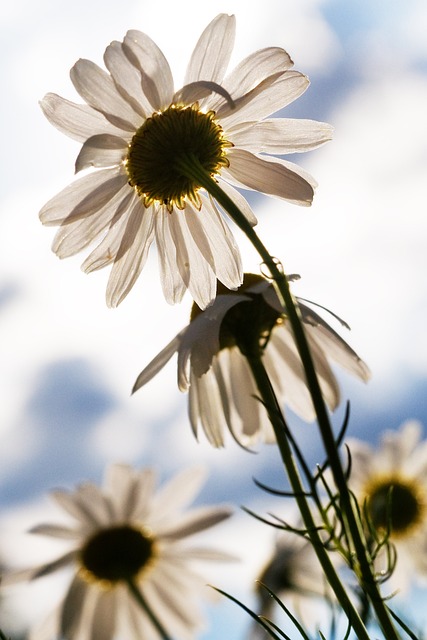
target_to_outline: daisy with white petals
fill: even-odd
[[[214,305],[203,311],[194,303],[190,322],[153,360],[139,375],[134,386],[134,392],[147,383],[168,361],[174,353],[178,352],[178,386],[181,391],[189,391],[189,415],[193,431],[197,435],[200,422],[210,443],[217,447],[224,446],[224,434],[228,429],[239,443],[246,446],[258,441],[273,442],[275,438],[265,408],[258,399],[259,395],[249,364],[244,354],[248,344],[252,345],[254,340],[260,347],[265,367],[280,401],[287,404],[298,415],[309,421],[314,420],[315,414],[307,386],[303,367],[296,348],[291,328],[272,284],[259,275],[245,274],[243,285],[234,293],[220,286]],[[300,302],[300,309],[323,395],[330,409],[336,409],[340,399],[338,383],[328,361],[334,361],[362,380],[368,380],[369,374],[367,366],[337,333],[312,309]]]
[[[235,187],[256,190],[301,205],[309,205],[313,199],[314,179],[299,167],[276,156],[314,149],[331,138],[331,126],[320,122],[267,117],[300,97],[309,85],[307,77],[292,69],[293,63],[285,50],[276,47],[266,48],[248,56],[230,74],[226,72],[234,42],[235,18],[221,13],[208,26],[200,37],[189,62],[183,88],[175,90],[169,65],[161,51],[147,35],[136,30],[129,31],[121,42],[112,42],[105,51],[104,60],[108,72],[88,60],[79,60],[71,70],[71,81],[86,104],[76,104],[54,94],[47,94],[40,104],[49,121],[60,130],[83,144],[76,161],[76,172],[94,168],[62,191],[44,206],[39,215],[43,224],[59,226],[52,248],[63,259],[97,243],[81,266],[86,273],[112,265],[107,288],[107,305],[117,306],[131,290],[146,261],[150,245],[156,241],[163,290],[168,303],[179,302],[187,288],[200,307],[205,308],[215,297],[217,280],[233,290],[242,283],[242,270],[239,250],[216,202],[202,187],[194,171],[214,179],[254,226],[256,220],[247,202]]]
[[[216,550],[187,545],[185,539],[218,523],[231,515],[230,508],[220,506],[195,508],[184,514],[182,510],[192,501],[204,478],[202,469],[192,469],[181,473],[155,493],[155,473],[150,469],[138,471],[124,465],[113,465],[109,468],[103,490],[90,483],[82,484],[72,493],[57,491],[52,494],[55,499],[76,522],[70,526],[44,524],[36,527],[31,532],[71,540],[71,549],[59,558],[36,568],[4,577],[5,584],[24,579],[34,579],[71,565],[76,571],[64,600],[52,618],[30,636],[35,640],[58,637],[68,640],[110,640],[120,632],[122,638],[131,637],[156,640],[159,634],[148,616],[129,592],[128,580],[136,585],[150,610],[171,637],[189,639],[201,628],[203,621],[199,608],[201,592],[207,583],[192,569],[194,561],[214,561],[231,560],[230,556]]]
[[[361,507],[366,509],[372,526],[376,528],[380,535],[389,532],[390,542],[394,545],[397,559],[388,589],[406,590],[415,575],[427,577],[427,439],[421,442],[422,428],[417,421],[408,421],[402,425],[399,431],[387,431],[383,434],[380,446],[376,449],[366,442],[356,439],[348,439],[347,443],[351,458],[351,471],[349,486],[356,496]],[[377,569],[385,572],[389,569],[385,552],[378,560]]]

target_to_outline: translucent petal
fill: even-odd
[[[126,35],[123,42],[123,49],[128,59],[138,70],[141,76],[141,84],[142,90],[152,108],[152,111],[164,109],[170,105],[172,101],[174,90],[173,77],[168,63],[164,55],[155,43],[145,34],[136,30],[129,30]]]
[[[198,80],[208,80],[221,83],[229,62],[234,43],[235,33],[235,17],[224,14],[219,14],[206,28],[203,32],[198,41],[191,57],[187,70],[184,83],[185,85]]]
[[[333,128],[328,124],[310,120],[274,118],[250,124],[246,128],[242,127],[236,132],[230,132],[227,137],[238,148],[242,148],[249,151],[281,155],[308,151],[316,148],[332,139]]]
[[[141,272],[147,259],[149,250],[154,238],[154,214],[152,208],[145,209],[138,201],[130,213],[120,246],[114,259],[107,286],[106,298],[108,307],[115,307],[120,304],[132,288]]]
[[[220,185],[223,190],[240,210],[243,214],[251,226],[255,226],[258,222],[257,219],[245,197],[241,194],[232,186],[227,182],[223,180],[218,176],[218,180]]]
[[[141,83],[141,74],[137,68],[132,64],[126,55],[122,43],[114,40],[106,49],[104,56],[104,63],[111,75],[119,93],[132,107],[136,113],[140,115],[143,120],[152,114],[153,109],[143,91]]]
[[[237,289],[243,281],[243,273],[239,249],[225,221],[209,198],[202,198],[203,206],[201,212],[193,211],[188,206],[187,219],[189,230],[200,252],[208,263],[218,279],[229,289]]]
[[[234,511],[228,507],[199,507],[198,509],[194,509],[180,517],[179,521],[164,529],[161,529],[156,533],[164,539],[178,540],[187,537],[211,527],[221,522],[231,516]]]
[[[75,167],[76,173],[91,166],[98,167],[104,167],[118,165],[126,158],[128,147],[127,143],[124,139],[113,135],[106,134],[92,136],[86,140],[81,149],[76,160]]]
[[[136,195],[131,191],[128,196],[123,199],[115,211],[111,220],[108,224],[108,231],[100,243],[88,256],[81,266],[82,270],[87,273],[103,268],[113,262],[119,250],[123,238],[130,213],[134,207],[140,206]]]
[[[217,280],[213,271],[205,257],[201,252],[189,230],[188,221],[191,225],[191,217],[195,213],[187,208],[183,211],[173,211],[170,215],[170,228],[171,236],[175,245],[176,262],[179,273],[185,286],[190,292],[194,300],[202,310],[214,300],[216,293]]]
[[[271,75],[260,82],[257,86],[247,93],[235,98],[233,92],[234,108],[225,102],[216,112],[227,137],[228,129],[242,122],[252,122],[261,120],[285,107],[303,94],[309,86],[309,81],[307,77],[296,71],[289,71],[283,74]]]
[[[360,358],[354,350],[314,311],[302,303],[299,304],[303,320],[306,326],[306,330],[314,337],[316,341],[324,350],[328,357],[336,362],[344,368],[364,381],[368,380],[371,375],[367,366]]]
[[[128,138],[130,133],[121,128],[115,126],[105,118],[103,114],[97,111],[90,106],[77,104],[67,100],[53,93],[48,93],[40,103],[43,112],[51,124],[64,134],[80,142],[84,142],[88,138],[94,135],[106,134]]]
[[[89,591],[89,585],[76,575],[73,580],[66,595],[64,602],[62,606],[60,625],[60,629],[62,637],[67,638],[73,638],[77,633],[82,617],[84,604]]]
[[[181,337],[185,329],[172,339],[172,340],[141,372],[138,376],[131,393],[134,393],[152,379],[167,363],[177,351],[181,341]]]
[[[115,634],[117,609],[117,601],[115,589],[110,591],[103,591],[98,598],[95,605],[92,618],[92,623],[89,637],[95,640],[112,640]]]
[[[199,492],[207,477],[207,471],[203,466],[194,467],[188,468],[176,475],[159,489],[153,499],[152,508],[152,517],[166,518],[172,520],[176,518],[176,513],[186,508],[194,499]]]
[[[258,51],[251,54],[238,64],[224,80],[221,84],[231,96],[235,100],[249,93],[268,78],[272,77],[276,78],[287,70],[291,68],[293,64],[289,56],[283,49],[275,47],[270,47]],[[204,105],[217,112],[225,101],[218,96],[212,96],[211,100]]]
[[[141,118],[123,98],[118,91],[111,76],[97,65],[89,60],[81,59],[75,63],[70,72],[71,79],[76,90],[85,102],[103,114],[107,120],[115,126],[130,132],[135,131],[142,123]]]
[[[306,206],[310,205],[313,199],[315,183],[313,179],[308,180],[308,174],[296,166],[279,159],[272,160],[256,156],[250,152],[239,149],[232,149],[229,153],[230,165],[228,169],[223,171],[223,178],[230,176],[233,181],[247,188],[278,197],[293,203]]]
[[[120,211],[128,207],[132,194],[129,192],[128,185],[125,185],[106,205],[99,210],[83,218],[78,218],[70,222],[66,219],[61,225],[56,234],[52,246],[52,250],[61,258],[72,256],[86,248],[91,243],[105,230],[110,226]]]
[[[43,224],[55,226],[65,221],[69,222],[90,215],[103,207],[110,201],[126,182],[126,177],[119,168],[109,168],[96,171],[74,181],[44,205],[39,214],[40,219]]]
[[[156,226],[155,231],[162,288],[166,301],[171,304],[179,303],[184,295],[186,288],[177,267],[176,247],[171,235],[170,223],[169,218],[170,215],[165,206],[160,208],[156,216]]]

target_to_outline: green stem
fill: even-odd
[[[361,525],[355,513],[345,475],[337,449],[333,432],[326,406],[317,376],[298,306],[291,294],[286,276],[279,267],[241,211],[210,175],[204,169],[196,157],[189,156],[181,159],[178,167],[209,192],[227,212],[233,220],[246,235],[258,253],[271,274],[278,296],[290,322],[295,341],[305,372],[308,387],[316,414],[322,439],[338,492],[343,516],[343,523],[346,528],[349,539],[353,541],[354,549],[359,565],[359,580],[363,589],[365,588],[384,634],[388,640],[400,640],[397,632],[379,591],[378,585],[373,575],[372,565]]]
[[[359,640],[369,640],[370,637],[363,622],[348,596],[326,550],[319,534],[318,527],[313,518],[299,474],[297,466],[284,427],[282,413],[268,375],[266,371],[260,355],[255,353],[253,356],[246,356],[262,399],[267,411],[276,436],[278,447],[307,532],[328,582],[342,607]]]
[[[162,640],[171,640],[171,638],[155,615],[141,592],[138,588],[133,580],[129,579],[127,582],[130,592],[155,628]]]

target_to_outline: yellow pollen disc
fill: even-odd
[[[369,516],[375,528],[382,530],[390,529],[390,534],[394,537],[403,537],[409,535],[423,520],[426,515],[427,506],[423,488],[412,479],[397,477],[381,477],[371,480],[365,488],[366,502]]]
[[[179,209],[184,209],[186,200],[190,201],[200,210],[201,202],[198,193],[200,185],[185,175],[178,167],[179,161],[189,157],[196,158],[205,171],[213,177],[221,168],[229,164],[225,152],[226,147],[233,146],[224,139],[222,127],[216,122],[214,112],[201,112],[197,103],[190,106],[171,105],[165,111],[153,113],[136,132],[130,144],[125,164],[130,184],[142,199],[146,208],[154,203],[165,205],[171,212],[174,206]]]

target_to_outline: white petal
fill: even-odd
[[[295,346],[293,337],[286,327],[282,325],[272,332],[267,348],[268,358],[274,359],[274,365],[277,371],[276,375],[281,377],[286,404],[298,415],[305,420],[309,422],[313,420],[315,415],[310,395],[308,391],[303,368]],[[273,365],[270,361],[266,361],[266,365],[270,371]]]
[[[192,502],[199,492],[207,477],[207,469],[201,466],[185,469],[170,479],[167,483],[163,484],[157,492],[153,499],[152,508],[152,517],[160,519],[166,516],[169,519],[175,520],[176,513],[186,508]]]
[[[261,412],[265,412],[265,409],[257,398],[260,396],[246,359],[237,348],[233,348],[232,354],[230,354],[230,373],[231,391],[235,406],[241,422],[241,426],[239,432],[235,431],[235,436],[243,446],[247,446],[259,439],[259,435],[261,424]]]
[[[314,193],[313,184],[315,184],[314,179],[308,180],[308,174],[297,167],[280,159],[261,158],[247,151],[234,149],[229,151],[230,167],[222,172],[224,177],[231,176],[232,181],[236,181],[243,186],[260,192],[275,196],[296,204],[307,206],[311,204]]]
[[[60,629],[62,636],[68,640],[74,637],[77,633],[82,617],[84,604],[89,591],[89,585],[76,575],[73,580],[66,595],[62,608],[61,614]]]
[[[88,256],[81,266],[82,270],[87,273],[100,269],[112,263],[116,256],[121,244],[129,216],[133,208],[139,206],[138,199],[134,192],[130,191],[128,196],[125,197],[114,211],[111,221],[110,216],[111,211],[104,213],[108,219],[108,231],[100,243]]]
[[[122,163],[126,156],[128,148],[127,142],[122,138],[106,134],[92,136],[86,140],[81,149],[76,160],[75,167],[76,173],[91,166],[98,167],[104,167],[118,165]]]
[[[255,226],[258,222],[249,204],[244,196],[227,182],[219,177],[219,183],[224,192],[226,193],[243,214],[251,226]]]
[[[130,61],[138,70],[141,75],[141,83],[142,89],[149,102],[153,110],[160,110],[169,106],[172,101],[174,90],[172,74],[168,63],[164,55],[155,43],[145,34],[136,30],[129,30],[126,35],[123,42],[123,50]]]
[[[139,389],[152,379],[167,363],[178,350],[182,336],[185,331],[185,329],[172,339],[172,340],[141,372],[138,376],[132,390],[132,394]]]
[[[228,138],[236,147],[255,152],[281,155],[308,151],[316,148],[330,140],[332,136],[333,128],[328,124],[311,120],[274,118],[250,124],[246,128],[240,127],[236,133],[230,131]]]
[[[367,366],[347,343],[313,310],[300,302],[299,305],[305,326],[307,332],[312,336],[325,352],[327,356],[364,381],[368,380],[371,375]]]
[[[260,50],[251,54],[238,64],[228,76],[224,80],[221,84],[231,96],[235,100],[249,93],[267,78],[271,77],[275,78],[293,66],[293,64],[289,56],[282,48],[272,47]],[[213,96],[209,104],[209,108],[216,111],[224,104],[224,100],[217,96]]]
[[[31,579],[35,579],[47,575],[75,562],[77,555],[77,551],[73,550],[52,561],[47,563],[37,569],[32,575]]]
[[[143,91],[141,84],[141,75],[137,68],[130,62],[124,51],[122,43],[114,41],[106,48],[104,55],[104,62],[106,67],[110,73],[119,92],[124,98],[144,120],[152,114],[153,109]]]
[[[142,122],[141,116],[133,110],[129,103],[124,100],[118,91],[111,76],[97,65],[89,60],[79,59],[70,70],[70,76],[74,86],[81,97],[92,107],[103,114],[107,120],[115,126],[130,132],[134,132],[141,126]]]
[[[165,529],[161,529],[156,532],[163,539],[179,540],[216,525],[231,516],[234,511],[229,507],[208,507],[204,506],[193,510],[180,517],[179,521],[170,525]]]
[[[289,71],[285,73],[273,75],[265,79],[249,92],[236,98],[232,95],[234,102],[233,108],[226,102],[220,107],[216,113],[227,136],[228,129],[242,122],[251,122],[261,120],[268,116],[285,107],[303,94],[309,86],[309,81],[307,77],[296,71]]]
[[[65,220],[70,221],[90,215],[100,209],[110,201],[126,182],[126,177],[119,168],[109,168],[96,171],[76,180],[47,202],[41,210],[39,216],[42,223],[46,225],[58,225]]]
[[[97,519],[95,515],[91,509],[88,509],[86,504],[80,500],[78,495],[69,493],[62,490],[56,490],[51,493],[52,496],[61,507],[80,522],[85,527],[99,527],[101,523]]]
[[[115,307],[120,304],[132,288],[145,265],[149,250],[154,238],[154,213],[151,207],[147,209],[138,201],[130,213],[120,246],[115,257],[107,286],[106,298],[108,307]]]
[[[225,221],[209,198],[202,197],[203,205],[201,211],[190,211],[187,216],[188,228],[200,252],[209,264],[217,279],[221,281],[227,288],[236,289],[240,286],[243,280],[243,273],[239,249]]]
[[[206,28],[203,32],[198,41],[191,57],[187,70],[184,85],[200,80],[207,80],[221,83],[229,62],[234,43],[235,33],[235,17],[224,14],[219,14]]]
[[[58,525],[45,524],[41,524],[33,527],[28,531],[31,533],[38,534],[62,539],[75,540],[81,538],[81,532],[69,528],[69,527]]]
[[[156,215],[156,224],[155,231],[162,289],[167,303],[174,304],[180,302],[186,290],[186,287],[177,268],[176,248],[171,235],[169,213],[165,207],[160,207]]]
[[[176,248],[176,262],[178,270],[184,284],[189,290],[194,300],[202,310],[214,300],[216,293],[217,280],[213,271],[205,257],[201,252],[190,232],[188,224],[195,213],[186,207],[184,211],[177,211],[175,210],[171,213],[169,222],[171,235]]]
[[[61,258],[69,257],[81,251],[94,241],[100,234],[110,226],[118,215],[127,208],[132,197],[127,184],[105,205],[99,210],[85,217],[76,219],[70,222],[66,220],[62,223],[55,236],[52,246],[52,250]]]
[[[221,402],[221,397],[215,377],[211,370],[198,378],[191,371],[190,382],[190,395],[197,397],[198,417],[200,420],[203,430],[208,441],[212,446],[218,448],[224,446],[224,420]],[[189,416],[192,421],[193,431],[197,431],[197,424],[193,422],[196,416],[194,414]]]
[[[89,637],[93,640],[110,640],[114,637],[116,628],[117,603],[116,598],[116,590],[102,592],[98,598],[93,612],[92,623]]]
[[[129,136],[128,132],[108,122],[104,115],[87,105],[76,104],[61,97],[53,93],[48,93],[40,103],[43,112],[51,124],[64,134],[80,142],[84,142],[88,138],[94,135],[106,134],[115,135],[120,137]]]

